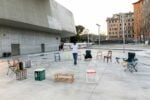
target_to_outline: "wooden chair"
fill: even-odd
[[[102,51],[98,51],[97,54],[96,59],[99,59],[99,57],[102,58]]]
[[[19,59],[16,59],[12,60],[8,60],[8,67],[7,76],[11,70],[11,73],[9,74],[14,73],[12,74],[16,75],[16,79],[18,80],[22,80],[27,78],[27,69],[25,69],[23,68],[23,64]]]
[[[107,55],[104,56],[104,62],[106,58],[108,64],[109,59],[112,63],[112,51],[110,49],[107,54]]]
[[[19,59],[15,60],[11,60],[13,61],[9,60],[7,61],[8,63],[8,68],[7,75],[8,75],[10,71],[16,74],[16,73],[19,68]]]
[[[27,79],[27,69],[23,69],[21,70],[17,70],[16,73],[16,79],[19,80]]]

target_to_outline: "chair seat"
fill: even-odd
[[[92,69],[88,69],[87,71],[86,69],[86,82],[89,83],[97,83],[98,79],[97,75],[96,70]]]
[[[96,71],[92,69],[90,69],[86,71],[88,74],[92,73],[96,73]]]
[[[112,56],[105,56],[103,57],[109,58]]]

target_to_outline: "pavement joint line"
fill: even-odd
[[[94,88],[93,88],[89,97],[88,100],[92,100],[91,99],[94,93],[97,86],[99,85],[100,86],[100,82],[102,79],[106,71],[107,67],[105,67],[102,74],[101,73],[101,78],[100,76],[98,82],[99,84],[96,84]]]
[[[138,81],[137,78],[134,77],[139,77],[135,74],[133,75],[129,76],[134,80],[137,81],[135,83],[137,87],[138,87],[141,92],[140,93],[144,93],[142,94],[146,95],[145,92],[143,92],[142,88],[141,88],[139,83],[140,83],[139,79]],[[142,98],[141,97],[141,99],[142,99]]]
[[[147,66],[150,66],[150,64],[146,64],[146,63],[139,62],[139,63]],[[150,68],[150,67],[149,67],[149,68]]]

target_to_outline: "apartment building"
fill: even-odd
[[[138,0],[137,2],[133,3],[134,11],[134,39],[137,41],[142,41],[140,42],[144,41],[144,38],[145,36],[142,31],[143,25],[143,4],[144,0]]]
[[[142,34],[144,34],[144,40],[147,41],[148,39],[150,45],[150,0],[144,0],[143,5],[143,21]]]
[[[124,38],[125,36],[126,40],[130,40],[133,39],[134,35],[134,29],[133,31],[134,21],[134,17],[133,12],[129,12],[127,13],[121,13],[115,14],[111,17],[107,18],[107,29],[108,39],[111,40],[121,40],[123,37],[123,32],[124,34]],[[123,29],[124,27],[124,31]]]

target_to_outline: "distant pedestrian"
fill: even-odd
[[[61,44],[59,46],[59,51],[64,50],[64,43],[62,41]]]
[[[72,42],[74,43],[71,45],[72,52],[74,63],[74,65],[77,65],[77,61],[78,51],[78,44],[76,42]]]

